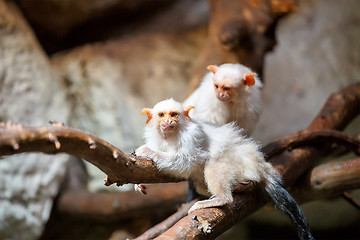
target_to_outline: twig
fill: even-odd
[[[344,192],[342,195],[343,198],[347,201],[358,210],[360,210],[360,201],[352,197],[351,196],[348,192]]]
[[[181,205],[181,207],[177,210],[178,211],[167,218],[167,219],[151,228],[135,239],[138,240],[143,240],[152,239],[158,236],[162,233],[164,232],[171,227],[182,218],[187,215],[187,213],[190,208],[198,199],[195,199],[190,202]]]

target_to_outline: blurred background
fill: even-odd
[[[180,101],[195,89],[209,64],[219,64],[227,62],[240,62],[257,71],[264,83],[263,95],[264,109],[253,137],[264,144],[275,138],[306,128],[317,114],[330,94],[360,80],[360,2],[355,0],[309,0],[297,1],[221,0],[131,0],[0,0],[0,121],[12,121],[31,126],[47,125],[49,120],[62,122],[69,126],[81,129],[105,140],[127,153],[143,144],[142,129],[147,118],[140,114],[142,108],[151,107],[158,101],[171,97]],[[0,160],[0,239],[123,239],[135,237],[173,212],[186,197],[187,183],[150,185],[148,197],[134,194],[131,185],[120,187],[104,187],[103,180],[106,175],[92,165],[67,155],[20,154]],[[360,239],[360,212],[341,198],[334,198],[302,204],[316,239]],[[222,235],[219,239],[297,239],[288,218],[266,207]],[[360,122],[359,116],[345,131],[359,135]],[[104,209],[96,211],[102,205],[125,211],[115,213]],[[133,201],[140,201],[136,208],[130,206]],[[360,196],[355,190],[354,196]]]

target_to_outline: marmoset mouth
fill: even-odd
[[[217,98],[221,101],[226,102],[231,99],[230,98],[229,96],[219,96],[218,94]]]
[[[168,124],[164,125],[161,125],[162,132],[163,131],[173,131],[174,129],[174,125]]]

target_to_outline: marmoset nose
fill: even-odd
[[[171,117],[166,117],[163,122],[163,123],[168,125],[172,124],[173,121],[169,118]]]

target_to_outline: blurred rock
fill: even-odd
[[[354,82],[360,81],[360,16],[358,12],[360,1],[353,0],[345,2],[320,0],[318,1],[306,1],[301,4],[299,11],[281,20],[276,33],[278,43],[273,52],[266,55],[264,74],[265,85],[264,92],[264,110],[254,136],[265,143],[275,138],[306,128],[320,110],[330,94]]]
[[[178,100],[182,100],[200,50],[206,35],[206,29],[164,34],[142,34],[118,40],[84,46],[65,53],[58,54],[52,58],[53,65],[63,77],[67,86],[67,96],[71,103],[71,115],[69,120],[70,126],[82,129],[106,140],[127,153],[139,146],[143,143],[142,136],[142,130],[145,125],[146,117],[140,114],[143,107],[151,107],[157,102],[166,98],[172,97]],[[91,191],[103,186],[104,174],[88,163],[90,174],[99,176],[90,185]]]
[[[52,120],[67,122],[69,114],[69,110],[63,85],[60,84],[60,78],[52,71],[48,60],[35,39],[32,31],[23,20],[15,6],[11,3],[0,0],[0,121],[6,121],[10,120],[20,123],[34,126],[48,124],[47,121]],[[54,198],[58,193],[59,187],[64,177],[68,156],[63,155],[49,156],[38,154],[23,154],[0,159],[0,239],[38,239],[49,217]]]

